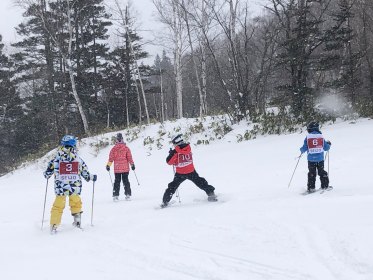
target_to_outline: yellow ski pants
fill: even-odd
[[[50,224],[53,225],[59,225],[61,222],[62,214],[65,207],[66,201],[66,195],[62,195],[64,196],[56,196],[55,200],[52,207],[51,212]],[[69,196],[69,203],[71,214],[81,213],[82,205],[81,199],[79,195],[74,194]]]

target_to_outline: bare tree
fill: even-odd
[[[161,63],[159,64],[160,70],[159,68],[160,78],[160,85],[161,101],[161,122],[163,123],[165,120],[165,105],[164,100],[163,83],[163,77]]]
[[[173,45],[172,49],[174,57],[174,72],[176,88],[177,117],[182,119],[183,115],[183,93],[182,70],[182,59],[183,49],[184,35],[183,14],[184,14],[177,0],[152,0],[158,12],[160,17],[160,21],[164,24],[170,29],[171,33],[171,38]]]
[[[191,54],[193,65],[194,70],[197,82],[197,86],[200,99],[200,117],[202,118],[206,113],[206,104],[205,106],[206,99],[203,94],[200,79],[200,77],[197,65],[195,53],[193,43],[191,32],[192,32],[190,24],[188,8],[184,0],[180,0],[182,1],[178,3],[184,13],[183,17],[186,27]]]

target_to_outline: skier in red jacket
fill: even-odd
[[[131,165],[131,169],[135,171],[135,166],[130,149],[126,145],[123,141],[123,137],[121,133],[118,133],[116,137],[116,142],[115,146],[111,149],[108,162],[106,166],[107,171],[110,171],[110,167],[114,161],[114,168],[115,180],[113,188],[113,201],[118,201],[121,179],[123,182],[125,193],[125,199],[130,201],[131,196],[131,192],[130,183],[128,179],[129,171],[129,165]]]
[[[162,208],[166,207],[174,194],[181,183],[187,179],[192,181],[195,184],[201,189],[205,191],[208,196],[208,201],[217,201],[217,198],[214,192],[215,188],[209,184],[205,179],[199,176],[194,167],[193,162],[192,154],[190,144],[185,142],[182,137],[182,134],[179,134],[172,138],[172,142],[175,148],[170,150],[169,154],[166,160],[167,163],[176,167],[176,171],[172,182],[168,184],[168,187],[165,191],[163,198],[163,202],[161,205]]]

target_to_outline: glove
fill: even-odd
[[[169,154],[170,156],[174,155],[176,152],[176,150],[171,148],[170,147]]]
[[[110,171],[110,166],[108,165],[106,165],[106,170],[109,171]]]
[[[135,165],[133,163],[131,166],[132,171],[133,170],[135,170]]]
[[[325,142],[328,143],[326,144],[331,145],[331,142],[329,140]]]
[[[93,175],[89,176],[92,178],[90,178],[93,182],[97,181],[97,175]]]
[[[43,174],[43,177],[44,175],[45,179],[49,179],[50,178],[50,174],[49,176],[45,171]]]

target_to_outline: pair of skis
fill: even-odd
[[[53,228],[50,229],[50,234],[53,235],[55,235],[61,231],[57,230],[57,227]],[[80,231],[84,231],[84,227],[83,229],[79,224],[79,226],[73,225],[74,229],[79,229]]]
[[[159,206],[155,208],[157,209],[162,209],[170,207],[171,205],[177,202],[176,200],[172,200],[166,205],[163,204],[163,203]],[[211,198],[209,198],[205,201],[210,202],[217,202],[219,201],[216,195],[215,197]],[[197,201],[201,201],[203,200],[199,200]]]
[[[308,191],[303,192],[302,195],[308,195],[316,193],[323,194],[326,192],[333,190],[333,187],[331,186],[327,187],[329,188],[324,189],[320,188],[316,190],[312,191],[311,192],[307,190]]]

